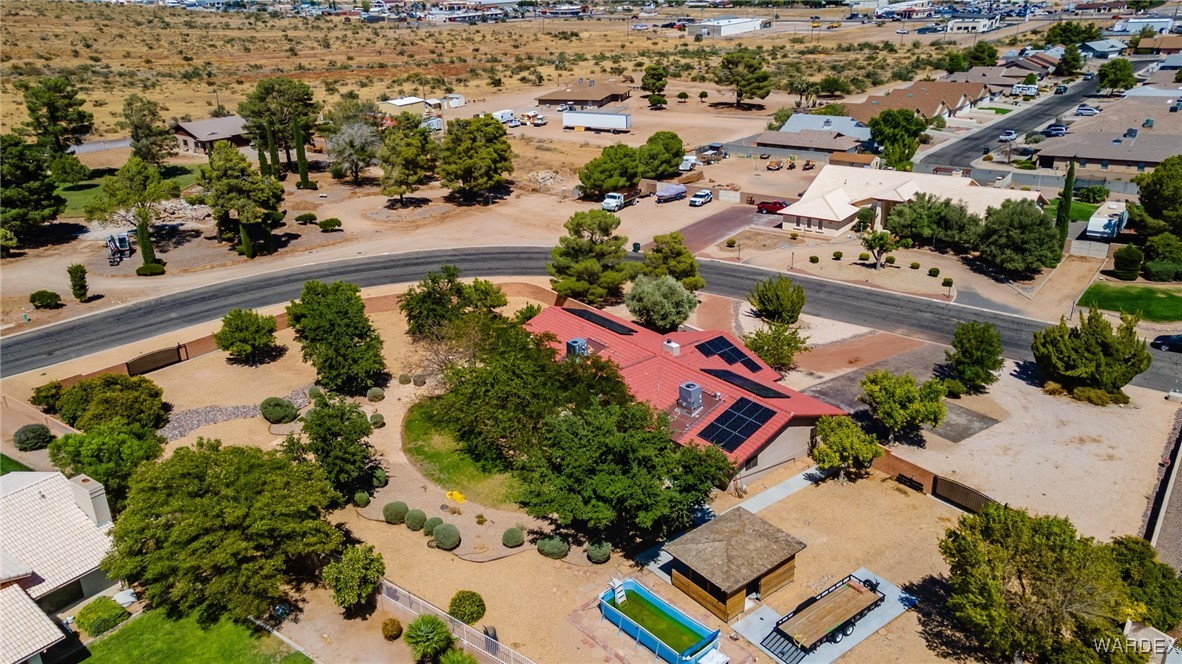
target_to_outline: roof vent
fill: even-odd
[[[566,351],[567,357],[578,356],[586,356],[588,353],[588,344],[586,340],[582,338],[572,338],[566,344]]]
[[[702,407],[702,388],[699,384],[692,382],[684,382],[679,387],[678,405],[682,408],[690,411],[695,412]]]
[[[676,357],[680,355],[680,344],[670,339],[668,339],[663,342],[663,349],[671,355]]]
[[[823,127],[826,128],[832,126],[832,120],[830,119],[825,119],[823,123]]]

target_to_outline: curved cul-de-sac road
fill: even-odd
[[[0,339],[0,375],[11,376],[218,318],[233,307],[261,308],[297,298],[305,280],[345,280],[363,287],[418,281],[424,273],[446,262],[459,266],[465,276],[496,277],[543,275],[550,249],[543,247],[483,247],[392,254],[312,265],[209,285],[115,308],[95,314]],[[957,322],[976,319],[993,323],[1000,330],[1007,357],[1028,361],[1032,334],[1048,324],[1039,321],[937,301],[796,275],[792,278],[807,290],[805,313],[884,331],[947,343]],[[733,263],[704,261],[700,264],[706,292],[729,297],[743,298],[755,282],[769,275],[767,270]],[[1166,391],[1178,382],[1180,355],[1155,351],[1152,369],[1138,377],[1133,384]]]

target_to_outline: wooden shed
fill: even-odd
[[[737,507],[664,546],[665,551],[673,557],[672,582],[677,587],[722,620],[729,622],[744,612],[747,597],[755,593],[764,598],[794,580],[795,557],[806,545],[742,507]]]

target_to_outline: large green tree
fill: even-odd
[[[950,567],[948,608],[982,648],[999,658],[1038,661],[1104,661],[1091,639],[1099,633],[1124,641],[1116,623],[1123,622],[1128,606],[1126,591],[1107,548],[1079,535],[1069,520],[1055,516],[1031,516],[1026,512],[992,503],[977,514],[963,515],[955,529],[949,529],[939,548]]]
[[[883,455],[883,451],[874,436],[865,431],[849,417],[824,416],[817,421],[815,436],[815,444],[810,454],[821,470],[839,469],[839,480],[844,481],[846,471],[850,469],[867,469],[874,459]]]
[[[745,99],[764,99],[770,94],[772,87],[771,73],[765,68],[765,61],[758,52],[748,49],[736,49],[723,56],[719,64],[713,71],[714,82],[720,86],[732,89],[735,95],[735,106],[740,107]]]
[[[958,324],[954,331],[952,341],[952,350],[944,352],[951,374],[970,390],[978,390],[997,381],[998,377],[997,373],[1003,366],[1001,337],[996,327],[990,323],[975,321],[966,321]]]
[[[1076,43],[1069,43],[1064,48],[1064,52],[1055,68],[1055,73],[1060,76],[1068,77],[1077,75],[1082,70],[1083,64],[1082,56]]]
[[[998,57],[998,51],[993,45],[985,41],[979,41],[965,52],[965,58],[969,67],[981,66],[992,67],[997,65]]]
[[[1056,265],[1061,257],[1062,247],[1059,241],[1059,233],[1053,222],[1032,200],[1005,200],[998,208],[989,208],[978,244],[981,258],[996,267],[1009,272],[1028,273]]]
[[[386,568],[382,555],[374,550],[374,546],[366,544],[346,548],[339,561],[331,563],[324,568],[322,575],[325,581],[332,590],[334,603],[347,610],[370,603],[379,588]]]
[[[638,152],[635,148],[621,144],[615,144],[605,148],[600,155],[586,164],[579,172],[579,179],[587,195],[599,196],[614,191],[634,187],[641,179],[641,169]]]
[[[769,321],[767,325],[743,337],[745,346],[773,369],[780,372],[786,372],[794,367],[796,354],[810,350],[807,344],[808,338],[802,335],[799,330],[783,323]]]
[[[361,394],[370,388],[386,381],[386,365],[382,353],[383,341],[367,316],[357,285],[339,281],[328,284],[312,280],[305,283],[299,300],[291,302],[286,310],[297,341],[301,344],[304,360],[315,367],[320,385],[332,391],[347,394]]]
[[[292,165],[292,150],[295,146],[296,137],[293,131],[296,127],[308,127],[313,126],[321,106],[314,101],[312,90],[306,83],[284,77],[273,77],[259,80],[254,88],[238,106],[238,112],[246,121],[247,130],[259,141],[266,143],[271,156],[271,168],[279,175],[278,150],[284,149],[288,168]]]
[[[685,148],[682,139],[675,133],[671,131],[658,131],[649,137],[644,144],[637,149],[637,156],[641,177],[655,179],[664,179],[674,177],[679,174],[679,167],[685,156]]]
[[[1182,621],[1182,578],[1175,569],[1159,561],[1154,547],[1145,539],[1134,536],[1125,536],[1114,539],[1110,545],[1116,567],[1128,590],[1130,600],[1145,607],[1139,619],[1165,632],[1172,632]]]
[[[507,298],[498,286],[486,280],[476,279],[469,285],[460,280],[460,269],[453,265],[443,264],[438,272],[431,271],[417,284],[410,287],[400,300],[400,309],[408,322],[408,334],[416,339],[438,338],[445,335],[449,326],[464,316],[475,313],[488,314],[508,304]]]
[[[284,443],[285,450],[294,458],[307,461],[310,456],[321,467],[330,484],[344,497],[352,497],[356,491],[372,489],[373,451],[367,439],[374,430],[367,416],[356,403],[343,396],[321,396],[316,400],[315,407],[302,417],[303,424],[300,436],[290,435]]]
[[[275,332],[278,326],[274,317],[261,314],[249,309],[236,308],[229,311],[222,319],[222,328],[213,336],[219,350],[225,351],[231,359],[251,365],[256,365],[276,354],[276,341]]]
[[[1102,33],[1099,25],[1093,22],[1067,21],[1056,21],[1048,27],[1045,36],[1045,44],[1051,46],[1059,44],[1068,45],[1076,45],[1087,42],[1101,39]]]
[[[642,90],[651,94],[659,95],[663,94],[667,84],[668,78],[668,72],[663,66],[656,64],[646,66],[641,82],[640,86]]]
[[[437,174],[444,185],[466,198],[486,193],[506,183],[505,176],[513,171],[513,154],[505,128],[497,119],[490,115],[477,118],[452,120],[448,125],[446,135],[441,146]]]
[[[628,238],[616,233],[620,224],[620,217],[602,210],[588,210],[574,213],[565,224],[567,235],[560,238],[559,245],[552,250],[547,270],[551,277],[551,285],[559,294],[592,304],[621,297],[624,285],[640,270],[640,264],[627,262],[625,247]]]
[[[866,231],[861,236],[861,242],[863,246],[871,255],[874,261],[876,270],[881,268],[887,254],[903,247],[911,246],[910,240],[898,238],[889,231]]]
[[[868,406],[872,416],[888,430],[888,441],[893,442],[896,435],[903,433],[913,433],[922,425],[938,426],[944,420],[947,411],[943,399],[946,390],[939,379],[930,379],[921,384],[908,373],[897,375],[885,370],[877,370],[869,373],[859,382],[862,392],[858,399]]]
[[[328,137],[328,151],[335,164],[344,169],[355,184],[360,183],[362,175],[367,168],[378,163],[378,157],[383,145],[382,141],[377,131],[372,125],[360,121],[345,125]]]
[[[1175,155],[1165,159],[1151,172],[1138,175],[1134,179],[1140,188],[1139,197],[1144,210],[1149,216],[1166,224],[1175,235],[1182,235],[1182,155]]]
[[[697,306],[697,298],[670,275],[659,276],[639,275],[635,280],[631,289],[625,298],[625,303],[630,313],[643,325],[660,332],[674,331],[685,321]]]
[[[55,193],[56,186],[48,170],[49,166],[44,150],[13,134],[5,134],[0,137],[0,229],[11,234],[16,242],[23,241],[38,227],[54,220],[65,208],[66,200]]]
[[[734,468],[717,447],[677,446],[672,442],[667,416],[642,403],[617,406],[593,405],[574,414],[556,415],[546,421],[545,454],[535,456],[524,472],[521,503],[532,516],[553,517],[560,525],[570,527],[595,539],[601,539],[623,545],[676,532],[690,525],[694,513],[705,505],[711,491],[729,480]]]
[[[49,456],[53,464],[68,476],[85,474],[103,485],[113,513],[117,515],[123,508],[132,475],[141,464],[159,457],[163,452],[165,440],[152,431],[137,425],[128,425],[119,418],[93,426],[84,433],[67,434],[56,439],[49,445]]]
[[[255,171],[242,153],[227,141],[218,141],[209,155],[209,163],[200,167],[198,182],[204,191],[202,198],[209,207],[217,225],[219,234],[235,232],[239,239],[239,252],[249,258],[254,258],[257,244],[265,251],[271,250],[271,224],[280,218],[279,208],[283,201],[284,191],[280,183]]]
[[[1070,391],[1083,387],[1104,391],[1119,402],[1127,402],[1127,398],[1121,391],[1132,379],[1149,368],[1152,360],[1145,341],[1139,338],[1136,329],[1139,318],[1122,314],[1121,323],[1115,331],[1110,323],[1094,305],[1082,318],[1078,327],[1069,327],[1065,319],[1061,319],[1058,325],[1035,332],[1031,348],[1035,361],[1047,379],[1058,383]]]
[[[115,174],[103,178],[100,192],[86,208],[86,218],[133,222],[136,228],[137,245],[144,265],[158,264],[151,238],[151,226],[155,220],[161,203],[180,196],[180,188],[177,181],[163,178],[158,168],[133,155]]]
[[[38,143],[55,155],[65,153],[70,146],[80,145],[93,128],[93,115],[82,108],[87,101],[80,97],[78,88],[66,77],[48,77],[36,81],[18,80],[15,85],[22,93],[29,118],[23,125],[24,129],[36,137]]]
[[[758,316],[770,322],[791,325],[796,323],[805,303],[806,297],[803,287],[794,283],[786,276],[776,275],[756,283],[747,296],[747,300]]]
[[[423,126],[420,117],[413,113],[403,113],[395,118],[395,124],[384,132],[382,146],[378,154],[378,162],[383,169],[382,184],[382,194],[389,196],[399,196],[400,206],[405,203],[405,195],[412,193],[427,182],[428,175],[435,169],[437,145],[431,137],[429,128]]]
[[[158,166],[163,166],[165,162],[177,152],[177,140],[173,133],[163,120],[160,104],[137,94],[132,94],[125,99],[122,111],[123,120],[129,129],[132,154],[146,162]]]
[[[141,376],[132,377],[119,374],[104,374],[79,381],[62,391],[50,406],[68,425],[86,431],[106,422],[120,420],[129,425],[141,427],[147,430],[155,430],[164,426],[167,421],[167,408],[163,400],[163,390],[147,377]]]
[[[1122,58],[1117,58],[1108,61],[1101,65],[1096,74],[1097,86],[1101,89],[1107,88],[1111,94],[1117,90],[1125,90],[1136,86],[1137,82],[1130,60]]]
[[[910,170],[910,160],[917,150],[919,137],[926,128],[925,122],[910,109],[888,109],[871,118],[869,123],[872,140],[884,149],[884,158],[889,165],[900,170]]]
[[[152,606],[182,615],[195,614],[203,624],[214,624],[224,617],[244,622],[251,616],[266,616],[278,602],[291,601],[295,564],[314,562],[341,549],[342,534],[322,519],[335,496],[318,465],[296,464],[280,453],[247,446],[221,446],[220,441],[199,440],[194,447],[179,447],[168,459],[146,464],[133,476],[125,508],[112,532],[112,549],[101,566],[111,577],[136,585]]]
[[[684,243],[684,237],[676,231],[671,233],[654,236],[652,245],[643,252],[644,260],[643,275],[660,277],[668,275],[677,280],[689,291],[697,291],[705,286],[705,282],[700,275],[697,261]]]
[[[912,200],[893,206],[885,221],[885,228],[902,240],[907,240],[916,245],[940,246],[941,242],[959,252],[967,252],[975,248],[983,223],[981,218],[968,212],[967,207],[962,203],[920,192]]]

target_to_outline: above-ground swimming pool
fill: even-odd
[[[627,600],[617,607],[614,588],[610,588],[600,595],[599,606],[603,617],[667,662],[674,664],[695,664],[712,651],[718,648],[719,631],[709,629],[651,592],[633,579],[627,579],[620,583]]]

